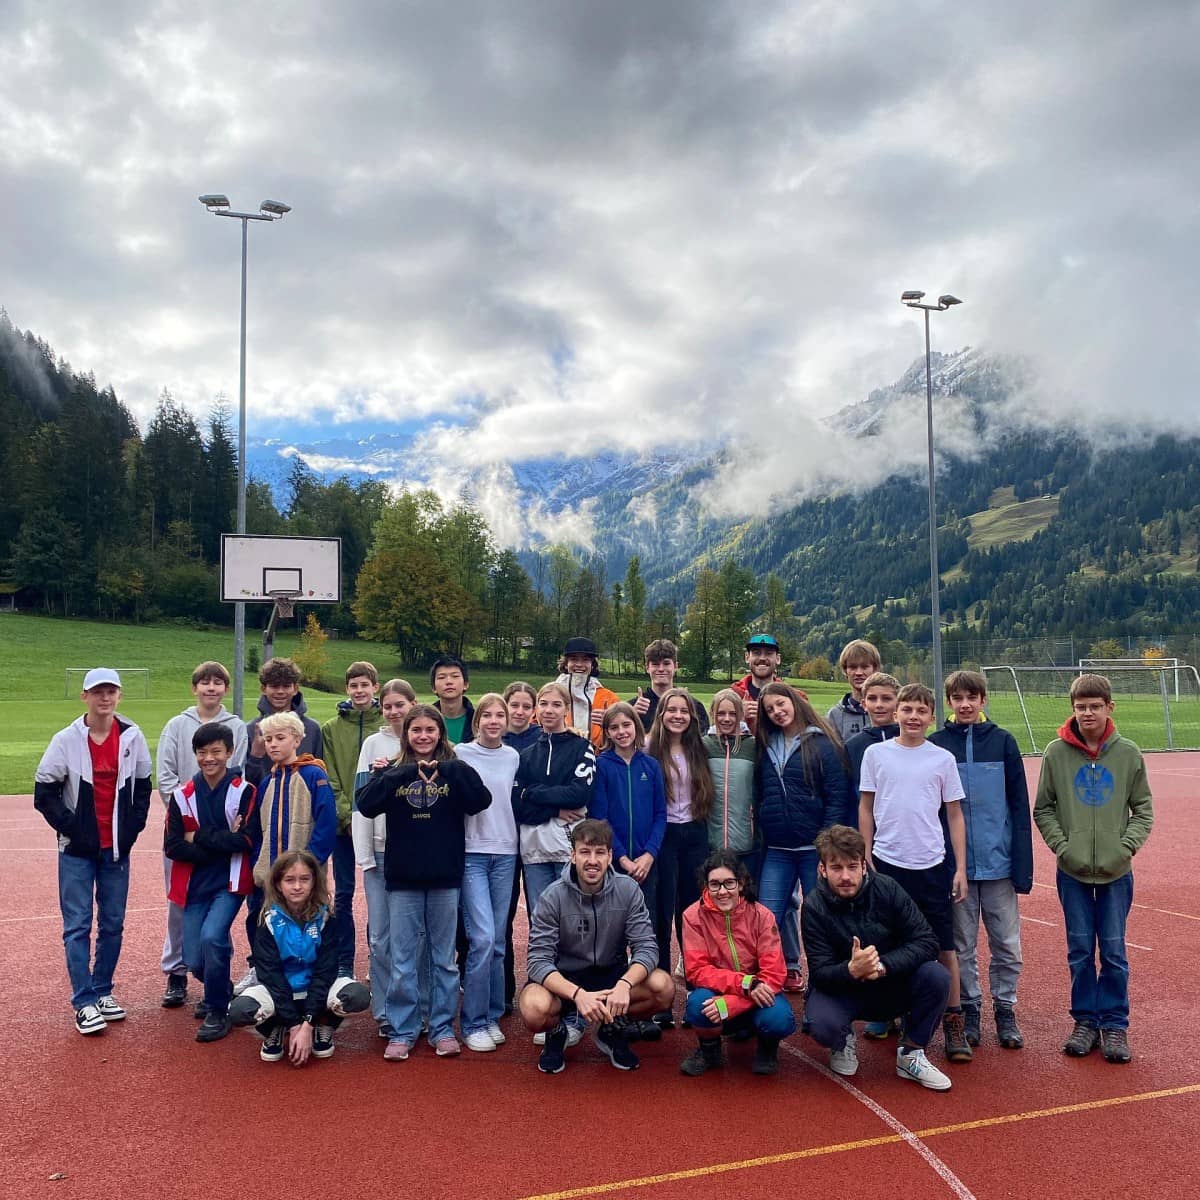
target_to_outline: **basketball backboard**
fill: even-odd
[[[297,601],[303,603],[335,603],[341,600],[341,538],[236,535],[223,534],[221,546],[220,597],[222,602],[273,602],[273,593],[294,593]]]

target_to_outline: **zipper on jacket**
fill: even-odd
[[[732,741],[725,740],[725,766],[724,789],[724,817],[723,848],[728,850],[729,842],[729,780],[731,765]]]
[[[598,921],[596,913],[595,896],[593,893],[590,898],[593,916],[593,966],[598,966]]]
[[[726,937],[732,958],[734,969],[740,972],[742,970],[734,939],[732,933],[732,926],[730,914],[723,914],[725,919],[726,929]]]
[[[627,797],[628,819],[628,846],[631,858],[636,857],[633,853],[634,846],[633,827],[632,790],[632,778],[631,773],[632,763],[632,759],[626,763],[627,777]]]

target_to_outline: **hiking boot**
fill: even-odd
[[[970,1003],[964,1002],[962,1006],[964,1023],[964,1035],[967,1043],[972,1047],[980,1046],[981,1034],[981,1011],[979,1003]]]
[[[196,1031],[194,1040],[201,1043],[211,1043],[222,1039],[230,1033],[231,1026],[227,1016],[210,1011]]]
[[[197,1020],[202,1020],[206,1018],[209,1012],[209,1005],[202,999],[196,1002],[193,1009],[193,1017]]]
[[[798,994],[804,991],[804,982],[802,972],[798,969],[789,969],[786,973],[783,985],[783,992],[791,994]]]
[[[328,1058],[334,1054],[335,1048],[333,1039],[334,1031],[333,1027],[319,1024],[315,1026],[311,1050],[312,1056],[316,1058]]]
[[[698,1038],[698,1047],[680,1063],[680,1072],[691,1077],[698,1077],[711,1069],[720,1067],[724,1062],[720,1037],[709,1038]]]
[[[751,1067],[752,1073],[759,1075],[773,1075],[777,1072],[778,1064],[778,1051],[779,1039],[759,1036],[757,1040],[756,1048]]]
[[[110,994],[97,999],[96,1007],[105,1022],[117,1022],[125,1020],[127,1015],[126,1011],[114,997]]]
[[[896,1063],[896,1073],[899,1077],[911,1080],[930,1090],[941,1091],[949,1090],[952,1085],[951,1079],[929,1062],[922,1048],[906,1048],[902,1046],[898,1048]]]
[[[260,1059],[265,1062],[272,1063],[280,1061],[284,1056],[285,1052],[284,1045],[285,1031],[282,1025],[277,1025],[271,1032],[264,1036],[263,1043],[260,1049]]]
[[[969,1062],[973,1057],[973,1051],[965,1036],[965,1023],[963,1013],[946,1012],[943,1017],[943,1031],[946,1057],[951,1062]]]
[[[1024,1047],[1023,1035],[1017,1023],[1013,1004],[1001,1001],[994,1001],[994,1015],[998,1041],[1001,1046],[1010,1049],[1019,1049]]]
[[[565,1068],[565,1051],[567,1039],[567,1026],[561,1022],[546,1035],[543,1048],[539,1057],[537,1066],[540,1072],[550,1074],[561,1073]]]
[[[609,1059],[615,1068],[625,1071],[636,1070],[640,1064],[639,1060],[630,1048],[623,1030],[614,1023],[605,1023],[598,1027],[595,1037],[596,1045]]]
[[[856,1035],[852,1032],[847,1035],[846,1041],[842,1049],[831,1051],[829,1066],[834,1073],[844,1077],[852,1077],[857,1073],[859,1065],[856,1047]]]
[[[1072,1032],[1061,1048],[1065,1054],[1075,1057],[1086,1057],[1095,1049],[1099,1041],[1100,1035],[1098,1029],[1081,1021],[1076,1021]]]
[[[1101,1029],[1100,1034],[1100,1040],[1101,1052],[1105,1060],[1111,1063],[1125,1064],[1131,1061],[1132,1055],[1128,1042],[1126,1029]]]
[[[79,1033],[88,1036],[103,1033],[108,1025],[95,1005],[84,1005],[75,1011],[75,1027]]]
[[[187,975],[180,973],[170,973],[167,977],[166,987],[160,1003],[163,1008],[176,1008],[181,1007],[186,1003],[187,995]]]

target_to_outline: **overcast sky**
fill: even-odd
[[[294,206],[282,223],[250,226],[249,387],[251,430],[292,426],[296,440],[314,441],[338,424],[434,426],[427,443],[445,468],[599,447],[633,448],[743,438],[745,504],[798,485],[834,460],[814,420],[896,379],[923,348],[920,319],[897,302],[903,288],[957,293],[964,305],[934,319],[935,347],[974,345],[1035,356],[1042,372],[1039,411],[1194,429],[1197,410],[1200,153],[1195,116],[1200,6],[1181,0],[1009,0],[1005,4],[629,0],[217,5],[0,1],[0,306],[147,417],[163,387],[202,414],[219,391],[237,395],[238,223],[206,215],[196,196],[222,191],[244,210],[269,197]]]

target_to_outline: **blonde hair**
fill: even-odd
[[[258,727],[258,733],[263,734],[289,731],[302,740],[305,734],[304,726],[300,717],[295,712],[289,711],[281,713],[273,713],[260,719]]]
[[[414,689],[408,681],[401,678],[391,678],[380,688],[380,700],[392,694],[400,695],[415,704],[418,700]]]
[[[507,702],[500,693],[490,692],[485,694],[476,702],[471,725],[473,733],[478,734],[481,716],[486,708],[498,705],[504,712],[507,724],[508,710]]]
[[[841,652],[838,662],[839,667],[844,672],[851,663],[865,662],[877,671],[881,670],[882,662],[878,649],[870,642],[863,639],[854,639],[845,645]]]

